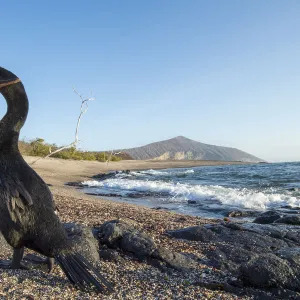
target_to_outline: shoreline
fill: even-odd
[[[115,287],[115,291],[109,295],[80,291],[70,284],[60,267],[56,264],[51,274],[45,273],[38,269],[22,270],[12,270],[0,269],[0,299],[105,299],[109,300],[134,299],[224,299],[259,299],[263,297],[291,296],[298,300],[298,288],[294,283],[294,272],[298,274],[297,266],[290,264],[286,258],[278,256],[277,251],[291,251],[299,245],[297,241],[300,234],[300,226],[294,226],[277,223],[264,225],[251,223],[235,222],[228,219],[211,219],[163,210],[156,210],[140,205],[101,199],[86,194],[72,186],[65,186],[64,182],[82,180],[92,175],[106,171],[100,168],[98,163],[73,161],[69,162],[55,159],[40,160],[33,167],[49,186],[57,206],[60,219],[63,223],[74,223],[89,227],[88,231],[94,230],[92,237],[96,245],[97,263],[100,273]],[[12,256],[12,250],[0,234],[0,260],[6,260]],[[115,245],[103,239],[106,235],[117,237]],[[134,165],[141,170],[147,168],[144,163]],[[141,259],[140,255],[145,249],[148,256]],[[118,166],[123,170],[129,168],[126,163]],[[25,254],[36,254],[26,248]],[[102,228],[109,228],[104,233],[100,234]],[[121,224],[111,231],[113,224]],[[111,168],[116,169],[116,164],[110,164]],[[25,158],[29,162],[37,158]],[[274,287],[274,280],[278,283],[278,287]],[[282,272],[288,277],[281,277]]]
[[[240,162],[214,161],[199,161],[201,160],[185,161],[181,160],[175,161],[143,160],[125,160],[117,162],[112,162],[84,161],[66,160],[55,158],[42,158],[32,165],[31,164],[38,159],[38,157],[24,156],[25,161],[46,181],[51,184],[61,186],[62,182],[79,181],[89,179],[94,175],[114,171],[130,170],[134,171],[152,169],[156,170],[174,168],[185,168],[205,166],[241,165],[250,164],[254,163]]]
[[[82,161],[72,160],[67,160],[56,158],[43,158],[37,161],[35,164],[31,165],[32,162],[36,161],[37,157],[24,156],[25,161],[42,177],[47,184],[50,184],[50,191],[54,194],[79,198],[86,200],[99,201],[105,201],[111,203],[118,203],[126,205],[131,205],[146,208],[155,211],[155,207],[160,207],[160,204],[155,205],[144,200],[140,202],[136,202],[132,199],[128,201],[117,197],[105,197],[105,195],[98,195],[83,192],[85,188],[81,186],[81,182],[88,180],[95,180],[91,177],[98,174],[103,174],[114,171],[122,171],[126,170],[135,171],[140,171],[152,169],[155,170],[174,168],[180,169],[181,168],[204,167],[214,166],[235,165],[250,165],[254,163],[219,161],[205,161],[193,160],[189,161],[179,160],[130,160],[126,160],[115,162]],[[222,220],[227,216],[215,215],[211,215],[207,211],[205,216],[197,215],[190,211],[184,212],[178,211],[167,206],[165,209],[157,209],[159,210],[174,213],[185,216],[189,216],[212,220]]]
[[[115,285],[115,293],[108,295],[82,292],[74,288],[69,282],[59,267],[55,265],[53,272],[49,275],[38,270],[8,270],[0,269],[0,299],[130,299],[200,299],[251,299],[251,296],[237,295],[221,289],[209,288],[210,282],[213,286],[224,285],[232,277],[231,273],[218,270],[206,264],[205,249],[211,249],[214,244],[204,242],[175,239],[166,234],[166,231],[207,224],[219,224],[220,220],[187,215],[164,210],[156,210],[140,205],[101,199],[94,196],[87,195],[74,187],[63,185],[68,181],[79,181],[101,172],[118,169],[128,169],[128,163],[123,165],[113,163],[100,167],[97,163],[91,162],[66,161],[55,159],[42,159],[32,166],[49,186],[59,210],[60,220],[65,223],[73,222],[94,228],[108,221],[117,220],[129,224],[141,232],[151,237],[157,246],[178,253],[185,253],[199,258],[199,262],[196,267],[187,273],[170,268],[166,273],[145,261],[141,261],[125,252],[113,250],[116,255],[116,259],[108,260],[100,258],[101,272],[107,280]],[[12,255],[11,249],[0,237],[0,259],[6,259]],[[135,163],[135,169],[147,169],[147,161],[139,164]],[[25,157],[26,161],[30,163],[37,158]],[[154,165],[161,167],[156,161],[150,168]],[[164,164],[163,169],[171,165]],[[25,254],[33,252],[26,250]]]
[[[29,165],[40,175],[49,186],[52,193],[55,195],[69,197],[67,196],[93,201],[105,201],[111,203],[118,203],[126,205],[131,205],[146,208],[155,211],[156,205],[149,205],[144,201],[140,203],[134,203],[134,201],[128,201],[120,199],[116,197],[107,197],[100,195],[86,194],[83,188],[76,186],[76,182],[80,185],[81,181],[89,180],[93,180],[92,175],[107,173],[113,171],[122,171],[124,170],[139,171],[152,169],[157,170],[173,168],[181,168],[233,165],[243,165],[252,164],[252,163],[217,161],[201,161],[197,160],[187,161],[177,161],[173,160],[169,161],[149,160],[125,160],[117,162],[113,162],[107,163],[95,161],[85,161],[67,160],[56,158],[41,159],[31,166],[31,163],[35,161],[38,157],[24,156],[24,158]],[[185,216],[189,216],[212,220],[222,220],[224,217],[204,217],[195,215],[191,213],[187,213],[176,211],[167,208],[159,210],[174,213]],[[75,183],[75,185],[69,185],[65,183]]]

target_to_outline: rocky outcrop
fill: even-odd
[[[299,279],[300,271],[300,226],[296,226],[279,224],[266,224],[223,222],[219,224],[210,224],[186,228],[167,232],[168,235],[177,238],[203,242],[215,245],[212,247],[205,247],[204,252],[207,256],[210,264],[217,268],[231,272],[238,278],[234,284],[245,287],[250,286],[258,288],[268,289],[272,288],[274,292],[279,293],[281,289],[288,289],[296,292],[300,292],[300,283]]]
[[[289,213],[285,213],[278,211],[268,211],[261,214],[257,217],[254,219],[253,223],[263,224],[267,224],[278,223],[292,225],[300,225],[300,214],[296,214],[297,211],[290,211]]]
[[[180,253],[173,252],[165,248],[157,246],[151,237],[135,228],[131,225],[119,220],[114,220],[106,222],[98,228],[96,230],[101,244],[104,244],[111,248],[120,249],[125,252],[129,253],[141,260],[147,260],[150,262],[163,269],[165,265],[161,265],[158,261],[163,262],[167,266],[181,271],[185,271],[196,266],[196,262],[190,258]]]
[[[194,246],[198,243],[204,256],[199,258],[192,254],[175,252],[159,245],[147,234],[141,231],[133,225],[119,220],[113,220],[104,223],[95,229],[72,223],[66,223],[65,227],[69,237],[73,241],[77,251],[96,264],[101,260],[107,260],[123,266],[129,257],[148,263],[164,272],[191,272],[198,271],[199,262],[211,269],[216,268],[221,270],[220,274],[228,274],[219,283],[207,280],[204,271],[190,284],[199,285],[211,289],[222,289],[240,295],[256,295],[257,299],[275,299],[274,297],[281,299],[300,299],[300,226],[279,223],[267,224],[224,222],[180,229],[165,232],[172,238],[191,241]],[[36,264],[44,263],[43,259],[30,255],[26,256],[24,260]],[[0,248],[8,246],[0,233]]]
[[[264,213],[263,213],[254,219],[253,223],[264,224],[268,224],[272,223],[278,219],[281,218],[282,215],[283,214],[275,211],[268,211]]]
[[[296,272],[291,267],[288,262],[280,258],[273,254],[269,253],[259,255],[249,260],[248,262],[241,264],[239,277],[245,284],[260,288],[285,288],[297,291],[300,291],[300,282],[296,275]]]

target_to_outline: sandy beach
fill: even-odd
[[[131,224],[136,228],[151,236],[156,244],[176,252],[187,253],[203,257],[202,248],[212,246],[198,242],[186,241],[173,239],[164,234],[166,230],[176,229],[208,223],[218,222],[218,220],[208,220],[197,217],[176,214],[171,212],[151,209],[145,207],[99,199],[83,194],[80,190],[64,185],[65,182],[83,180],[93,175],[112,170],[124,170],[157,169],[175,167],[187,167],[205,165],[216,165],[220,162],[180,161],[126,161],[105,163],[78,161],[69,161],[50,158],[39,160],[32,166],[49,185],[59,209],[60,218],[64,222],[75,222],[92,227],[98,226],[106,221],[118,219]],[[188,273],[183,273],[174,269],[164,273],[145,262],[141,262],[125,253],[120,253],[120,258],[116,261],[101,261],[101,269],[106,278],[115,285],[115,293],[108,295],[83,293],[75,289],[68,281],[57,265],[52,274],[47,274],[37,270],[27,271],[0,270],[0,299],[242,299],[242,298],[221,290],[211,290],[195,283],[202,278],[212,282],[225,282],[230,275],[200,263],[196,269]],[[5,246],[0,249],[1,259],[6,259],[11,256],[11,249]],[[24,157],[29,164],[35,161],[36,157]]]
[[[72,181],[83,181],[94,175],[111,171],[126,170],[138,170],[155,169],[178,168],[185,168],[201,166],[233,165],[238,164],[248,164],[250,163],[238,162],[214,161],[201,161],[197,160],[185,161],[181,160],[171,161],[149,160],[125,160],[117,162],[113,162],[83,161],[67,160],[52,158],[41,159],[36,157],[26,156],[24,157],[28,164],[32,166],[39,175],[48,183],[59,186],[63,186],[65,182]]]

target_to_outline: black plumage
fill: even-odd
[[[17,76],[5,69],[0,67],[0,90],[7,103],[7,112],[0,122],[0,230],[8,243],[13,247],[14,253],[11,268],[20,268],[23,255],[24,247],[34,250],[48,257],[49,272],[53,266],[55,258],[71,282],[82,290],[86,290],[91,286],[95,287],[97,291],[111,291],[111,286],[87,260],[73,250],[72,243],[68,238],[63,226],[55,212],[56,207],[51,193],[47,185],[33,169],[25,162],[18,149],[19,132],[25,122],[29,108],[27,96],[23,85]]]

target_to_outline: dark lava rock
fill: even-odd
[[[159,247],[152,256],[156,258],[158,258],[163,261],[169,266],[175,269],[182,271],[187,271],[192,268],[196,267],[196,262],[190,258],[180,253],[173,252],[165,248],[161,247]]]
[[[193,226],[195,227],[190,227],[182,229],[171,231],[167,231],[167,234],[175,238],[182,239],[184,239],[196,241],[207,241],[214,240],[215,238],[215,233],[204,226]]]
[[[173,231],[167,231],[167,234],[173,237],[183,239],[206,242],[208,243],[215,242],[225,242],[233,244],[237,244],[241,245],[245,249],[251,251],[265,251],[265,249],[278,249],[288,246],[286,242],[278,238],[273,238],[267,235],[272,235],[280,238],[280,232],[272,228],[259,229],[254,226],[248,226],[248,227],[244,224],[237,224],[235,223],[231,224],[229,222],[224,224],[209,224],[200,226],[196,226]],[[229,228],[233,226],[235,227],[235,229]],[[240,230],[236,230],[237,227]],[[248,224],[253,224],[251,223],[245,223]]]
[[[273,254],[263,254],[250,260],[250,261],[246,263],[241,265],[240,270],[240,278],[245,284],[260,288],[278,288],[282,287],[298,291],[300,290],[300,282],[296,277],[293,271],[287,262],[281,259]]]
[[[100,258],[104,259],[102,260],[117,262],[123,262],[124,260],[116,250],[110,249],[101,249],[99,252]]]
[[[197,204],[197,201],[195,200],[188,200],[188,202],[186,203],[191,204]]]
[[[108,197],[122,197],[122,195],[114,193],[84,193],[87,195],[97,196]]]
[[[243,230],[242,226],[241,225],[241,224],[233,222],[222,222],[221,224],[226,227],[231,229],[238,230]]]
[[[294,271],[299,274],[300,272],[300,247],[296,247],[294,248],[285,248],[278,250],[275,254],[282,259],[287,260],[290,264],[291,266],[295,268]]]
[[[128,198],[138,199],[141,198],[146,197],[146,194],[144,193],[130,193],[126,195]]]
[[[97,229],[97,233],[101,243],[103,243],[111,247],[115,248],[120,247],[120,243],[122,238],[123,238],[123,235],[136,231],[136,229],[128,224],[120,221],[118,220],[111,220],[113,221],[108,221],[104,223]]]
[[[294,225],[300,225],[300,216],[298,215],[287,215],[285,216],[284,216],[280,218],[275,221],[274,222],[274,223],[278,223]]]
[[[105,173],[95,174],[97,175],[92,176],[92,178],[100,180],[104,180],[115,177],[115,175],[118,173],[115,171],[107,173]]]
[[[135,254],[141,259],[148,256],[151,256],[152,254],[157,248],[152,238],[144,233],[140,232],[132,226],[126,223],[117,220],[105,222],[99,229],[98,234],[101,242],[106,244],[111,247],[116,248],[120,248],[124,250]]]
[[[80,182],[66,182],[65,185],[79,188],[83,188],[85,186]]]
[[[96,264],[99,262],[98,243],[97,239],[94,236],[92,232],[91,228],[81,225],[73,223],[65,223],[64,226],[69,238],[73,241],[73,248],[80,254],[90,261],[91,263]]]
[[[292,214],[297,215],[295,214],[300,214],[299,208],[295,209],[287,210],[282,211],[285,213],[283,214]]]
[[[121,248],[124,250],[135,254],[135,256],[142,259],[146,257],[150,257],[156,249],[157,248],[154,242],[151,237],[150,237],[144,233],[136,231],[132,231],[124,234],[122,239],[121,242]]]
[[[286,189],[289,191],[300,191],[300,188],[294,187]]]
[[[122,249],[123,251],[131,253],[140,260],[147,260],[151,259],[155,262],[157,259],[164,262],[169,266],[178,270],[186,270],[195,265],[196,261],[179,253],[175,253],[167,249],[163,248],[157,246],[151,237],[128,224],[119,220],[114,220],[103,223],[97,230],[97,233],[101,243],[105,244],[109,247]]]
[[[219,243],[215,249],[207,250],[204,251],[207,256],[210,260],[210,265],[216,268],[233,272],[237,271],[241,263],[245,263],[258,255],[237,245],[233,245],[223,244]]]
[[[275,211],[268,211],[264,213],[263,213],[259,216],[253,221],[254,223],[263,224],[268,224],[272,223],[281,217],[281,214]]]
[[[92,176],[92,178],[97,179],[102,181],[103,180],[110,179],[108,178],[113,178],[118,174],[130,174],[131,171],[129,170],[123,170],[121,171],[114,171],[106,173],[100,173],[96,175]]]
[[[252,217],[258,215],[258,212],[256,211],[242,211],[236,210],[238,211],[232,211],[227,214],[227,217]]]
[[[168,210],[168,208],[166,207],[159,206],[155,207],[151,208],[151,209],[156,210]]]
[[[232,272],[242,284],[258,288],[263,288],[272,289],[272,294],[277,295],[295,295],[295,292],[300,292],[300,282],[298,279],[300,275],[300,226],[279,224],[275,223],[271,224],[241,223],[229,222],[224,222],[217,224],[208,224],[200,226],[196,226],[167,232],[170,236],[177,238],[204,242],[211,246],[203,248],[203,253],[207,255],[209,265],[223,270]]]

